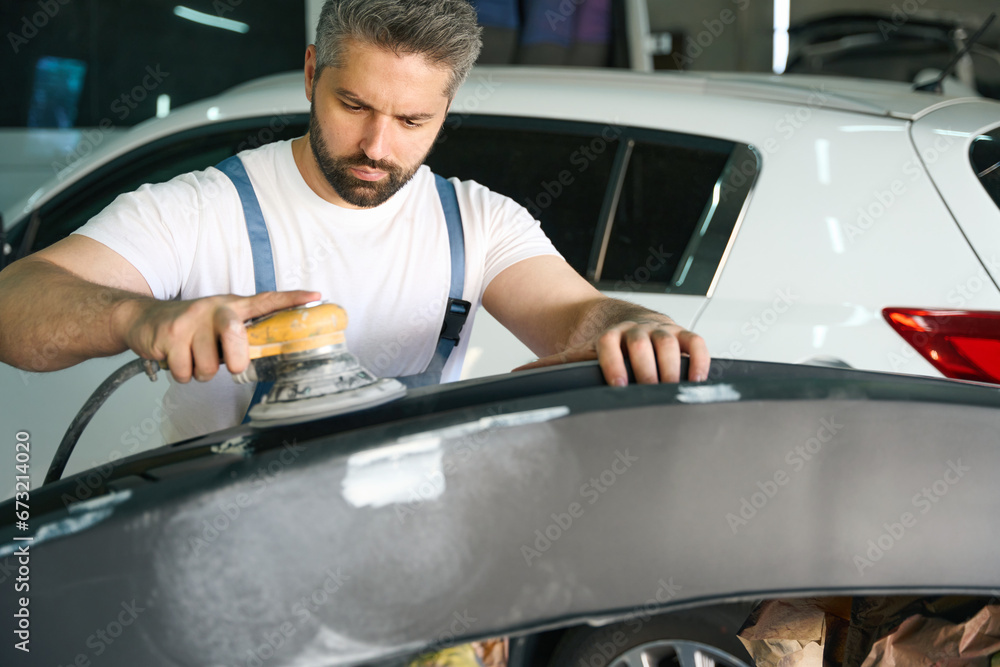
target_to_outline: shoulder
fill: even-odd
[[[277,186],[279,174],[295,167],[294,158],[292,154],[291,140],[273,142],[259,147],[239,151],[235,157],[239,159],[255,186]]]
[[[274,168],[291,157],[291,140],[283,140],[269,143],[258,147],[246,149],[238,152],[237,157],[246,165],[247,169],[268,168]]]
[[[206,202],[223,201],[228,193],[235,193],[235,188],[226,176],[218,170],[210,167],[204,170],[183,173],[163,182],[143,184],[136,190],[119,195],[104,211],[111,212],[131,208],[174,212],[194,207],[192,212],[200,210]]]

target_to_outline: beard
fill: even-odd
[[[332,155],[321,133],[314,110],[311,108],[309,128],[309,141],[311,149],[320,169],[327,181],[337,194],[348,204],[363,208],[372,208],[380,205],[390,198],[412,179],[424,160],[420,161],[410,169],[406,169],[386,160],[374,160],[368,157],[360,149],[356,154],[345,156],[336,156]],[[351,167],[375,169],[385,172],[386,176],[377,181],[364,181],[350,172]]]

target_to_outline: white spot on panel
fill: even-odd
[[[679,389],[679,393],[678,400],[683,403],[693,404],[727,402],[737,401],[741,399],[741,395],[731,385],[725,384],[719,384],[717,385],[691,385],[693,386],[682,385]]]

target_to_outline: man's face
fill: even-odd
[[[328,67],[317,77],[312,77],[309,142],[319,170],[338,198],[350,207],[369,208],[385,202],[411,179],[428,154],[444,121],[449,102],[445,94],[450,75],[449,69],[432,65],[422,55],[406,54],[400,56],[374,46],[351,41],[345,45],[343,67]],[[307,88],[310,70],[307,54]]]

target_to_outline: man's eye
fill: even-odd
[[[421,127],[424,123],[418,123],[410,120],[404,119],[403,122],[404,126],[408,128],[417,128]]]
[[[355,112],[361,112],[364,108],[363,106],[359,106],[351,105],[343,101],[343,106],[350,111]]]

